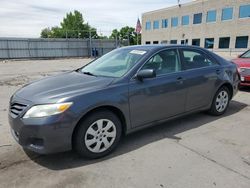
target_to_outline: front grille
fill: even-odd
[[[24,111],[27,106],[28,105],[17,103],[13,103],[12,105],[11,103],[10,109],[10,113],[15,116],[17,117],[18,116]]]

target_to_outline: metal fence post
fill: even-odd
[[[91,31],[89,31],[89,46],[90,56],[92,59],[92,40]]]

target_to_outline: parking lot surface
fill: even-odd
[[[40,155],[23,150],[14,140],[10,134],[8,122],[8,104],[10,96],[19,88],[29,82],[47,76],[74,69],[82,66],[90,61],[89,59],[64,59],[58,60],[0,61],[0,187],[84,187],[89,188],[93,187],[112,188],[167,188],[171,187],[186,188],[209,188],[213,187],[234,188],[250,188],[250,89],[244,89],[238,93],[231,103],[227,113],[220,117],[214,117],[204,113],[194,114],[134,133],[123,138],[116,151],[107,157],[96,160],[88,160],[82,159],[73,152],[68,152],[50,155]]]

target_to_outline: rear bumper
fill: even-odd
[[[72,122],[68,117],[64,115],[45,118],[25,119],[17,117],[15,118],[9,114],[9,123],[11,127],[11,132],[14,138],[21,146],[25,148],[33,151],[37,153],[44,154],[55,153],[64,151],[71,150],[72,146],[71,140],[73,131],[73,127]]]

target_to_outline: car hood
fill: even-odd
[[[240,67],[250,67],[250,58],[238,58],[236,59],[231,60]]]
[[[24,99],[34,102],[43,102],[47,103],[51,102],[55,102],[62,99],[74,96],[83,94],[98,89],[103,88],[107,86],[112,82],[114,78],[101,77],[97,77],[83,74],[75,71],[72,71],[54,76],[48,77],[31,83],[25,86],[16,92],[15,95]]]

